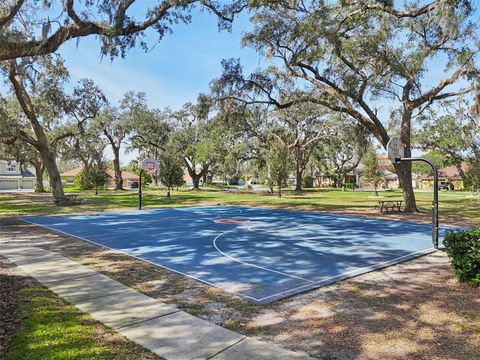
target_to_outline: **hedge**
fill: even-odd
[[[473,286],[480,286],[480,226],[477,227],[467,230],[448,231],[445,236],[444,243],[446,252],[451,259],[451,265],[458,279]]]

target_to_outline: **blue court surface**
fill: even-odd
[[[277,300],[347,278],[381,268],[434,251],[431,240],[431,225],[412,222],[374,219],[309,212],[229,206],[206,206],[162,209],[70,216],[29,217],[22,220],[113,249],[231,292],[263,304]]]

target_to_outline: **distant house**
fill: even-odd
[[[335,176],[326,175],[324,174],[318,174],[314,179],[314,187],[332,187],[336,186]],[[354,170],[345,175],[343,181],[344,184],[353,183],[358,185],[360,181],[360,173],[358,168]]]
[[[392,163],[387,156],[382,155],[377,158],[378,163],[378,167],[383,176],[383,181],[379,184],[379,188],[388,189],[399,189],[399,184],[398,175],[394,172],[393,172],[388,169],[392,169]],[[359,167],[360,175],[360,187],[365,188],[373,188],[375,184],[368,183],[370,182],[364,180],[363,177],[364,165],[360,163]]]
[[[438,170],[439,180],[440,185],[442,182],[449,183],[453,183],[455,190],[464,190],[464,186],[462,177],[460,176],[460,172],[457,167],[452,165],[452,166],[445,167]],[[420,176],[420,189],[433,189],[433,176],[434,175],[430,174]],[[461,167],[463,171],[468,171],[468,164],[462,163]]]
[[[73,185],[75,180],[75,176],[83,170],[83,166],[80,166],[73,169],[68,170],[64,172],[60,175],[63,183],[65,184],[69,184]],[[130,187],[132,183],[138,181],[139,177],[138,175],[127,171],[122,171],[122,177],[124,181],[124,187]],[[108,178],[106,186],[109,187],[115,187],[115,174],[114,170],[109,169],[107,170]]]
[[[34,189],[35,183],[35,175],[30,171],[25,169],[21,169],[20,164],[14,161],[0,161],[0,190],[9,190],[30,189]]]
[[[66,171],[62,173],[61,174],[62,183],[66,184],[70,184],[73,185],[75,176],[80,173],[83,169],[83,166],[81,166]]]
[[[399,182],[397,174],[390,171],[389,169],[392,164],[387,156],[378,156],[379,169],[383,175],[383,182],[379,186],[379,188],[388,189],[399,189]],[[357,168],[345,175],[343,183],[354,183],[360,188],[371,188],[375,187],[363,178],[364,166],[361,162],[357,167]],[[334,177],[321,174],[314,179],[314,187],[331,187],[335,185]]]

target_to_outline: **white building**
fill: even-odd
[[[22,170],[17,162],[13,161],[6,161],[0,160],[0,190],[9,190],[30,189],[34,189],[36,179],[34,174],[28,170]]]

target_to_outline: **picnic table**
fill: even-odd
[[[402,200],[382,200],[377,202],[379,203],[374,207],[380,209],[381,213],[384,210],[388,213],[395,210],[396,208],[400,213],[403,202]]]
[[[79,194],[70,193],[72,194],[67,194],[59,199],[55,199],[53,200],[56,205],[80,205],[82,200],[77,198]]]

